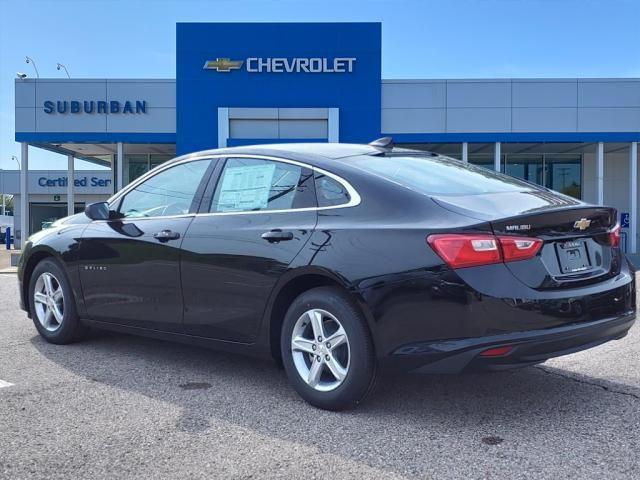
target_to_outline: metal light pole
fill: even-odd
[[[28,65],[30,62],[33,66],[36,73],[36,77],[39,79],[39,73],[36,65],[34,61],[31,57],[27,56],[25,57],[25,61]]]
[[[57,63],[57,70],[65,69],[64,70],[68,78],[70,79],[70,76],[68,71],[65,65],[60,63]]]
[[[5,198],[4,181],[4,170],[0,169],[1,182],[2,194],[2,215],[5,216],[6,214]]]

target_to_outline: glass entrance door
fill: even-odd
[[[582,155],[545,155],[545,186],[557,191],[576,198],[581,198],[581,185]]]
[[[502,167],[503,171],[509,175],[526,180],[576,198],[581,198],[582,175],[582,155],[578,154],[507,154],[504,159]]]

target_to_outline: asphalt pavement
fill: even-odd
[[[640,478],[640,327],[636,325],[625,339],[533,367],[510,372],[448,376],[387,376],[380,379],[370,399],[354,412],[334,413],[318,410],[304,403],[288,385],[284,372],[269,362],[177,344],[114,333],[94,332],[85,342],[67,346],[50,345],[41,340],[29,319],[18,308],[15,275],[1,275],[0,284],[0,478],[84,478],[248,478],[546,478]]]

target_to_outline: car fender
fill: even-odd
[[[289,287],[298,280],[309,279],[313,279],[309,288],[315,288],[315,286],[334,285],[342,287],[350,293],[362,311],[374,341],[376,343],[375,328],[375,324],[372,313],[360,293],[344,278],[325,268],[311,265],[305,265],[290,269],[282,275],[274,287],[267,303],[264,311],[258,336],[256,340],[256,345],[260,350],[267,351],[271,351],[271,323],[273,311],[276,301],[283,290]]]

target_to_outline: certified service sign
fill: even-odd
[[[354,57],[343,57],[329,58],[323,57],[305,58],[297,57],[293,58],[279,57],[250,57],[243,60],[232,60],[229,58],[217,58],[214,60],[207,60],[204,65],[204,70],[214,70],[220,72],[228,72],[241,69],[244,65],[247,72],[254,73],[352,73],[357,59]]]

